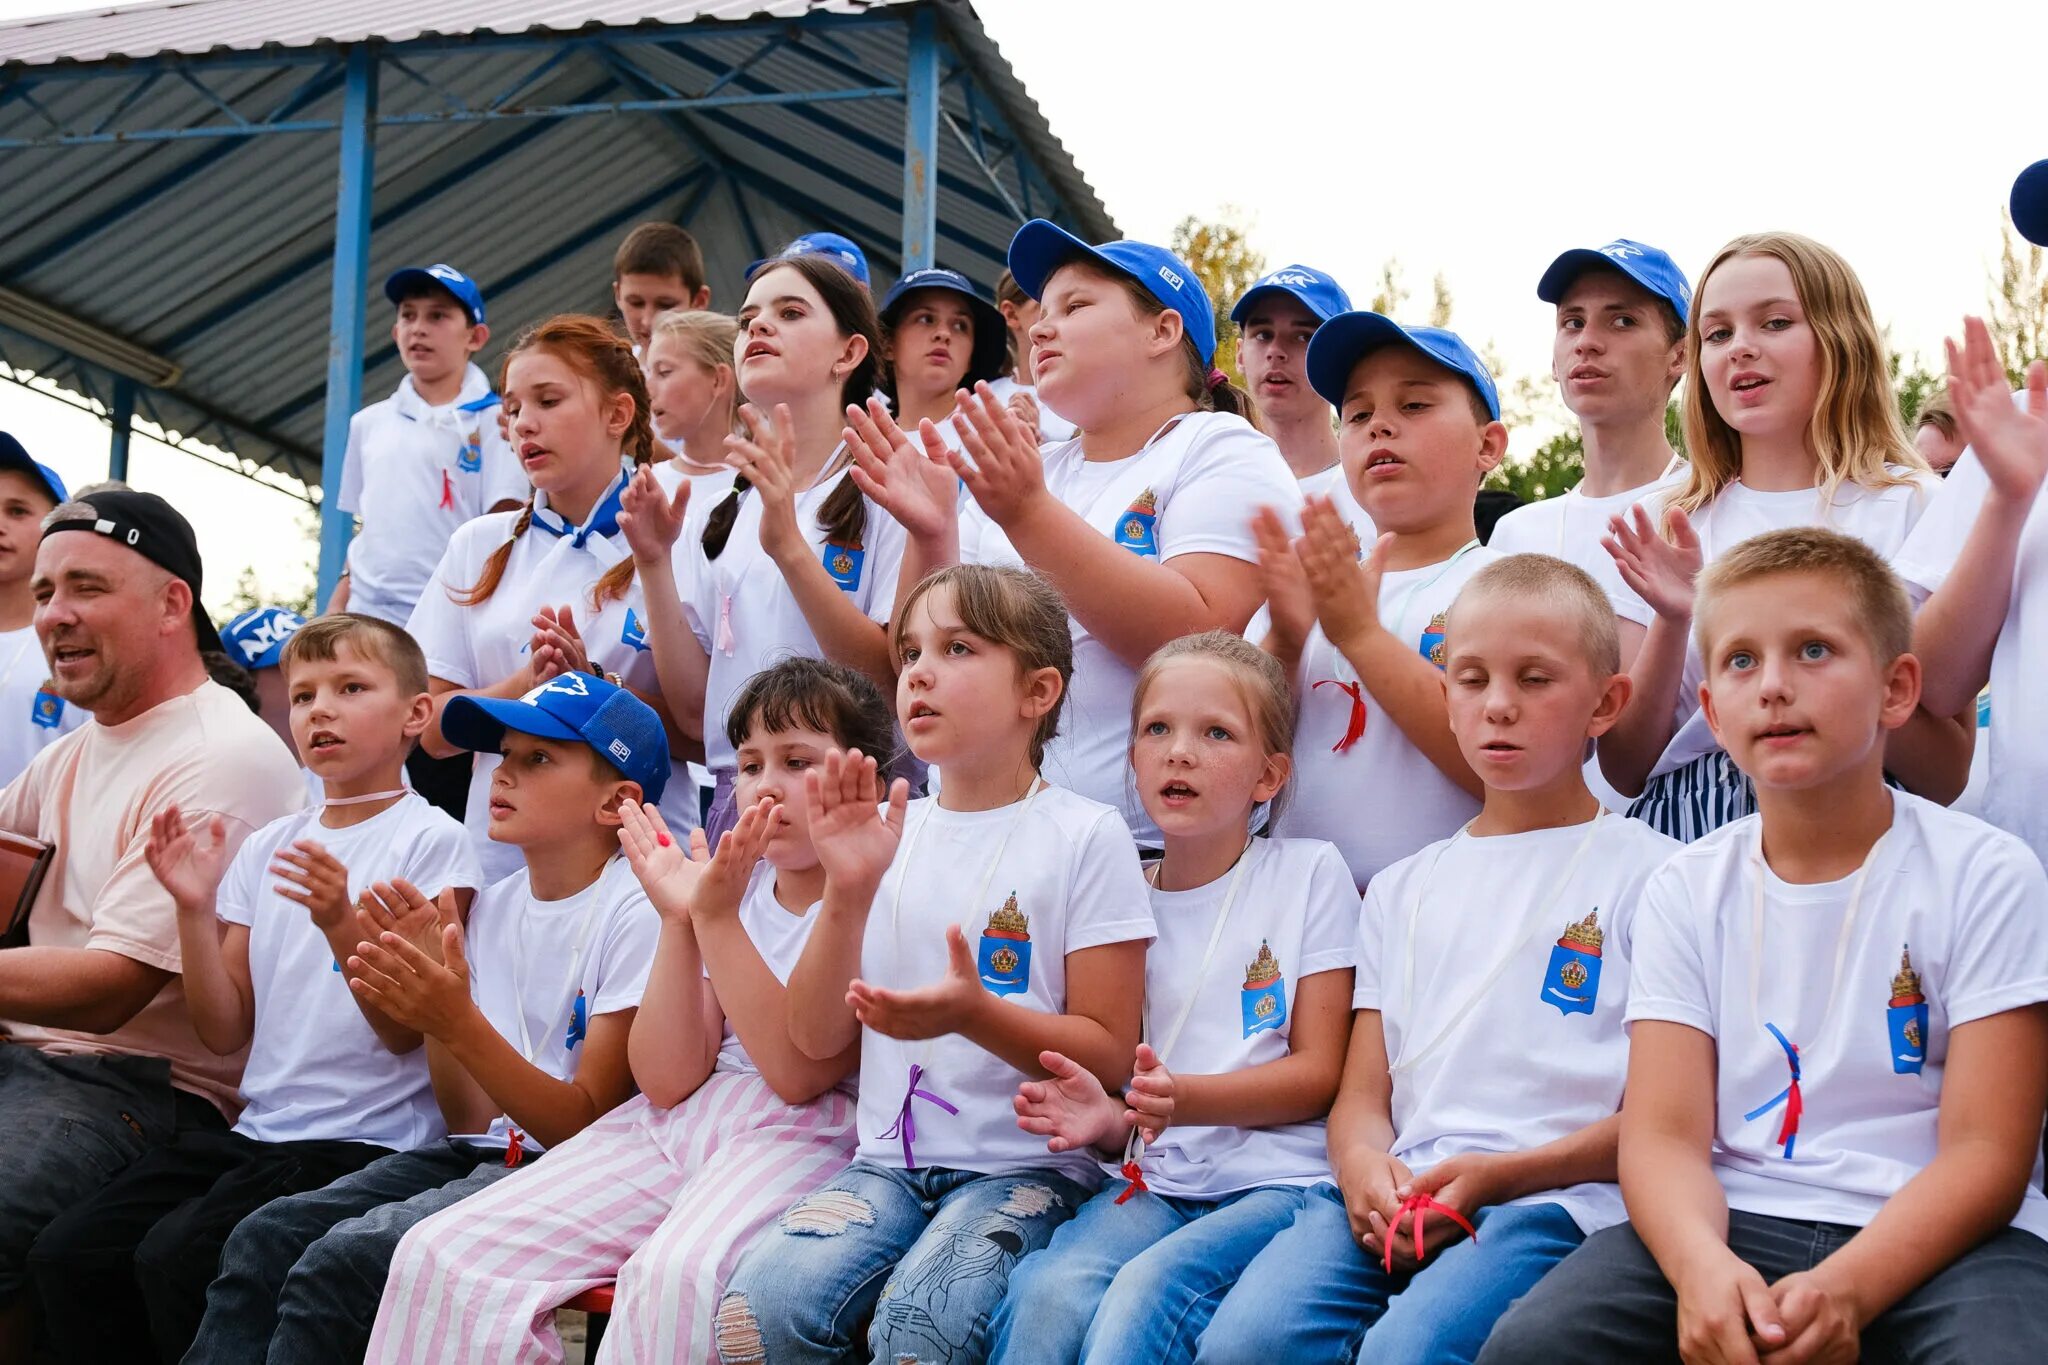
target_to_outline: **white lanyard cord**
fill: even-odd
[[[585,913],[574,944],[566,984],[557,996],[572,1009],[593,927],[602,913],[604,900],[602,888],[603,871],[590,891],[591,902]],[[540,1065],[527,1018],[525,982],[526,938],[522,936],[514,942],[513,985],[516,997],[514,1011],[523,1055],[531,1065]],[[542,1033],[543,1045],[551,1034]]]
[[[1873,844],[1855,875],[1834,952],[1830,987],[1821,1021],[1821,1028],[1832,1015],[1867,880],[1892,832],[1889,827]],[[1750,857],[1754,882],[1752,908],[1752,938],[1749,947],[1749,1001],[1753,1018],[1760,1023],[1765,1022],[1760,1007],[1761,956],[1763,948],[1766,865],[1762,850],[1762,833],[1760,824],[1751,848]]]
[[[1510,966],[1528,942],[1552,922],[1543,918],[1543,911],[1561,900],[1608,813],[1603,809],[1596,812],[1556,883],[1538,901],[1534,925],[1509,945],[1479,985],[1469,995],[1426,1045],[1416,1050],[1412,1040],[1420,1034],[1411,1031],[1399,1057],[1389,1061],[1389,1074],[1418,1066],[1447,1042]],[[1416,938],[1423,898],[1445,853],[1460,839],[1467,837],[1470,821],[1440,848],[1412,901],[1405,947],[1404,1009],[1411,1024],[1417,1019],[1415,1002]]]

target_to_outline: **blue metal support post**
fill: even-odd
[[[907,274],[933,265],[939,168],[940,60],[935,11],[929,6],[918,8],[910,18],[905,81],[904,186],[902,217],[902,271]]]
[[[353,530],[352,517],[339,508],[344,459],[352,415],[361,407],[374,172],[374,142],[377,94],[377,54],[374,48],[358,43],[348,53],[340,147],[335,242],[322,453],[321,529],[317,600],[324,610],[339,582]]]
[[[124,377],[114,379],[109,419],[111,427],[108,476],[111,480],[125,482],[129,479],[130,449],[135,403],[135,381]]]

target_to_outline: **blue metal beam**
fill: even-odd
[[[908,26],[905,87],[905,123],[903,145],[902,261],[905,274],[930,267],[934,262],[940,151],[938,142],[939,104],[939,53],[934,12],[922,7],[913,14]]]
[[[123,376],[115,378],[109,416],[111,428],[108,477],[113,480],[125,482],[129,476],[130,450],[135,403],[136,386],[134,381]]]
[[[329,601],[344,567],[354,520],[338,506],[350,421],[361,405],[369,248],[371,238],[377,89],[377,52],[373,46],[361,44],[349,48],[339,157],[335,244],[322,457],[321,539],[317,599],[322,608]]]

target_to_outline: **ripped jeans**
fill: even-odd
[[[738,1264],[718,1311],[714,1334],[723,1365],[830,1365],[863,1358],[853,1332],[872,1311],[864,1355],[881,1365],[978,1365],[987,1355],[987,1327],[1019,1258],[1042,1247],[1089,1196],[1089,1190],[1061,1172],[1031,1169],[995,1175],[948,1168],[895,1169],[857,1160],[838,1177],[791,1207]]]

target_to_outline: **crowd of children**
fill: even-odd
[[[0,1147],[0,1361],[560,1361],[556,1310],[613,1286],[601,1362],[1036,1362],[2027,1361],[2047,1331],[2048,761],[2030,685],[2048,651],[2048,364],[2014,390],[1981,321],[1950,343],[1948,392],[1916,438],[1901,424],[1872,307],[1846,261],[1790,232],[1736,237],[1691,281],[1666,252],[1630,239],[1563,251],[1534,286],[1554,315],[1553,375],[1584,443],[1580,484],[1494,521],[1480,491],[1508,446],[1494,377],[1458,334],[1357,310],[1327,272],[1295,263],[1261,277],[1231,308],[1246,388],[1216,369],[1217,313],[1186,261],[1134,240],[1094,244],[1030,221],[990,293],[951,269],[914,270],[876,298],[858,246],[820,231],[751,266],[733,317],[716,312],[696,242],[667,223],[636,227],[613,263],[618,323],[566,314],[524,328],[488,379],[483,292],[449,264],[400,271],[386,284],[405,380],[352,422],[340,507],[361,520],[335,600],[314,620],[260,607],[212,638],[187,527],[147,494],[67,489],[9,436],[0,446],[0,828],[57,843],[58,872],[0,965],[0,1082],[101,1051],[168,1066],[180,1109],[116,1147],[71,1120],[7,1120]],[[181,664],[163,698],[121,685],[109,657],[121,542],[147,560],[163,618],[127,627],[185,639],[298,754],[298,783],[255,721],[220,711],[228,694]],[[1982,820],[1958,812],[1987,683],[1999,706]],[[27,1191],[50,1142],[95,1143],[76,1189]],[[73,795],[114,780],[114,841],[71,836]],[[2014,187],[2014,221],[2048,241],[2048,161]],[[79,948],[141,964],[88,980]]]

